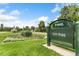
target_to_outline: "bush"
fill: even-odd
[[[36,27],[35,32],[40,32],[39,28],[37,28]]]
[[[25,31],[20,34],[25,37],[29,37],[32,36],[32,32],[30,31]]]
[[[18,30],[14,28],[10,30],[12,31],[10,32],[16,33],[17,31]]]

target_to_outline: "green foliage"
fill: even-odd
[[[10,30],[12,31],[10,32],[16,33],[18,31],[16,30],[18,29],[14,28]]]
[[[37,26],[37,28],[35,28],[35,32],[40,32],[40,30]]]
[[[48,32],[48,26],[46,26],[46,32]]]
[[[25,31],[20,34],[25,37],[29,37],[32,36],[32,32],[30,31]]]
[[[22,29],[24,30],[30,31],[32,30],[28,27],[30,26],[27,26]]]
[[[40,33],[41,32],[45,32],[45,22],[44,21],[40,21],[39,26]]]
[[[1,31],[11,31],[12,27],[4,27],[3,23],[2,25],[1,23],[0,30]]]
[[[0,29],[0,31],[3,31],[4,26],[5,25],[1,24]]]
[[[33,26],[31,26],[31,30],[34,32],[35,31],[35,27]]]
[[[21,31],[22,29],[17,26],[17,28],[16,26],[17,31]]]
[[[33,34],[31,38],[32,39],[38,39],[36,40],[44,39],[47,34],[47,33],[35,32],[33,32]]]
[[[57,19],[64,19],[71,20],[77,22],[75,21],[79,21],[79,6],[75,5],[71,5],[73,4],[67,6],[63,6],[65,7],[61,9],[61,16]]]
[[[4,26],[3,31],[11,31],[12,28],[10,27],[5,27]]]
[[[1,42],[7,37],[10,35],[14,34],[13,33],[7,32],[3,33],[0,33],[0,42]]]
[[[6,42],[6,43],[3,43],[2,41],[7,37],[12,35],[15,35],[19,33],[5,32],[5,33],[0,33],[0,42],[2,42],[2,43],[0,43],[0,56],[59,56],[60,54],[56,53],[55,51],[52,51],[52,50],[48,49],[42,45],[47,43],[47,40],[43,40],[41,39],[42,37],[45,37],[43,35],[45,35],[44,33],[34,33],[35,34],[34,37],[37,35],[38,37],[40,37],[40,40],[33,40],[33,37],[30,38],[30,40],[24,40],[24,41],[14,41],[14,42]],[[39,35],[41,35],[39,36]],[[20,39],[18,38],[18,39]],[[37,34],[38,34],[38,35]],[[26,38],[25,39],[26,39]]]
[[[24,29],[29,30],[30,29],[29,26],[25,26],[27,27]]]
[[[46,43],[46,40],[27,40],[23,41],[20,41],[7,43],[0,44],[0,56],[60,56],[60,54],[56,53],[56,52],[49,49],[43,46],[42,45]]]

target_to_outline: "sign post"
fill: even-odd
[[[47,33],[48,31],[47,38],[47,46],[50,46],[50,27],[48,25],[48,28]]]
[[[75,26],[75,40],[76,40],[75,44],[75,48],[76,56],[79,56],[79,22],[77,22]]]

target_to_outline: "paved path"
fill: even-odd
[[[53,45],[49,46],[46,45],[48,44],[44,44],[43,46],[48,48],[49,49],[50,49],[57,52],[58,53],[64,56],[75,56],[75,52],[70,51],[66,49]]]

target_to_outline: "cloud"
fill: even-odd
[[[47,16],[42,16],[38,18],[32,20],[24,21],[21,19],[19,19],[11,21],[3,22],[4,25],[10,27],[17,26],[21,28],[26,27],[24,26],[29,26],[29,27],[33,26],[38,27],[39,21],[43,20],[44,22],[45,20],[45,24],[48,18]]]
[[[60,10],[60,6],[59,8],[58,4],[56,4],[55,8],[50,11],[53,13],[61,11]]]
[[[40,21],[47,21],[48,19],[48,17],[46,16],[42,16],[37,19]]]
[[[74,3],[65,3],[64,6],[67,6],[72,4]]]
[[[21,28],[25,25],[24,24],[21,20],[18,20],[14,21],[14,26],[17,26]]]
[[[22,27],[29,26],[29,27],[33,26],[37,27],[40,20],[41,21],[45,21],[45,23],[48,19],[48,17],[46,16],[42,16],[35,19],[26,21],[19,18],[21,17],[17,16],[21,14],[22,13],[18,10],[17,9],[9,12],[8,13],[7,9],[0,9],[0,22],[4,24],[4,26],[13,27],[14,26],[18,26],[22,28]]]
[[[24,26],[21,24],[23,24],[19,19],[21,18],[17,15],[20,15],[20,11],[18,10],[14,10],[10,12],[9,11],[8,13],[6,9],[0,9],[0,23],[2,23],[6,26],[12,27],[15,26],[20,26],[18,27],[22,26],[20,27]]]
[[[18,26],[18,27],[22,28],[26,26],[30,26],[29,27],[33,26],[37,26],[37,25],[36,21],[38,20],[30,20],[27,22],[28,21],[16,20],[14,22],[14,26]]]
[[[29,26],[29,27],[33,26],[37,27],[38,25],[38,20],[35,19],[35,20],[30,21],[25,24]]]
[[[16,15],[19,15],[21,13],[17,10],[14,10],[10,12],[6,12],[8,11],[4,9],[0,9],[0,22],[4,21],[8,21],[17,20],[20,18]]]
[[[24,24],[22,21],[18,20],[14,20],[12,21],[8,21],[0,22],[1,25],[1,23],[4,24],[5,27],[12,27],[17,26],[21,28],[25,25]]]
[[[30,26],[29,27],[33,26],[37,27],[38,25],[37,20],[29,20],[28,22],[26,21],[16,20],[14,23],[14,25],[19,27],[22,28],[26,26]]]
[[[42,16],[40,17],[32,20],[24,21],[19,20],[21,21],[18,20],[17,22],[17,20],[15,21],[16,25],[22,28],[22,27],[29,26],[29,27],[33,26],[38,27],[39,22],[41,21],[45,21],[45,24],[48,19],[48,17],[46,16]]]
[[[14,22],[14,21],[19,19],[19,17],[11,15],[8,14],[11,13],[6,11],[8,10],[4,9],[0,9],[0,25],[2,23],[6,26],[10,26],[10,28],[13,24],[13,27],[15,23]]]
[[[18,19],[18,17],[7,15],[0,15],[0,21],[7,21],[14,20]]]
[[[57,20],[58,19],[60,15],[59,15],[55,17],[53,21]]]
[[[16,20],[15,22],[16,24],[20,24],[22,22],[20,20]]]
[[[18,10],[14,10],[10,12],[10,15],[15,16],[16,16],[20,15],[20,11]]]
[[[3,14],[7,11],[5,9],[0,9],[0,14]]]
[[[63,5],[67,6],[72,5],[78,5],[79,7],[79,3],[66,3]]]

